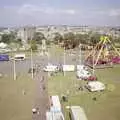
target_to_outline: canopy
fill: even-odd
[[[7,44],[3,43],[2,41],[0,44],[0,48],[6,48],[7,46]]]

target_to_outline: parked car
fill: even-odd
[[[81,71],[77,71],[77,77],[78,79],[92,81],[97,80],[97,78],[94,74],[93,76],[89,71],[83,70],[79,70]]]

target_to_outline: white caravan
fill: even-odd
[[[83,109],[84,108],[82,108],[79,106],[71,106],[70,109],[71,120],[87,120],[86,114],[85,113]]]
[[[61,112],[61,106],[60,101],[58,96],[57,95],[55,96],[50,96],[50,105],[51,103],[50,110],[52,112]]]
[[[88,82],[86,86],[88,90],[90,90],[92,92],[97,91],[101,91],[105,90],[105,86],[102,82],[96,81],[91,81],[93,82]]]
[[[42,69],[46,72],[55,72],[59,70],[58,66],[54,65],[48,65],[46,66]]]
[[[25,54],[16,54],[14,57],[15,60],[25,60],[26,56],[25,58]]]
[[[87,72],[88,68],[88,67],[84,65],[77,65],[77,71],[84,70],[86,70]]]
[[[46,120],[64,120],[64,117],[62,112],[46,112]]]
[[[71,72],[75,71],[75,66],[73,65],[62,65],[62,69],[65,73],[65,70],[67,72]]]

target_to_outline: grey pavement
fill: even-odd
[[[34,79],[36,83],[36,85],[35,96],[33,104],[33,108],[38,108],[38,113],[40,114],[33,114],[32,117],[33,120],[46,120],[46,111],[48,110],[49,106],[48,102],[48,98],[47,83],[47,74],[43,72],[40,71],[35,77]],[[44,79],[41,78],[44,76]]]

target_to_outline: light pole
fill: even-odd
[[[81,58],[82,60],[81,53],[81,43],[79,46],[80,50],[79,59],[79,63],[81,66]]]
[[[32,47],[31,50],[31,75],[33,80],[34,75],[33,70],[33,58],[32,51]]]
[[[15,59],[14,57],[13,61],[14,73],[14,80],[16,80],[16,67],[15,63]]]
[[[64,66],[66,64],[65,57],[65,45],[64,48]],[[63,70],[64,74],[65,77],[65,71],[63,67],[64,72]]]
[[[94,59],[95,55],[95,50],[93,48],[93,76],[95,71],[94,70],[94,65],[95,67],[94,63],[95,57]]]

